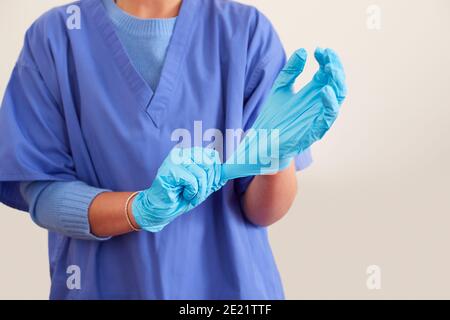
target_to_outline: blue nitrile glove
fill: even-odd
[[[194,147],[185,149],[175,148],[171,151],[159,169],[157,175],[150,188],[139,193],[135,198],[132,204],[132,213],[139,227],[147,231],[154,232],[158,232],[180,215],[188,211],[202,203],[210,194],[221,188],[223,184],[220,179],[221,169],[220,157],[217,151],[207,148]]]
[[[320,66],[319,70],[310,82],[297,93],[294,92],[294,83],[299,74],[303,71],[307,56],[306,50],[302,49],[295,52],[279,75],[262,110],[248,134],[241,143],[234,154],[226,162],[223,166],[222,179],[227,180],[264,173],[274,173],[283,168],[283,164],[289,163],[291,158],[306,150],[315,142],[321,139],[330,128],[334,122],[347,93],[344,70],[339,58],[333,50],[318,48],[315,52],[315,57]],[[272,152],[271,137],[278,142],[278,152]],[[256,163],[248,162],[249,158],[257,159]],[[265,139],[270,143],[259,143]],[[269,135],[265,136],[268,131]]]

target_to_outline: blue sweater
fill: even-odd
[[[102,0],[116,29],[117,35],[126,49],[131,61],[136,69],[147,82],[154,92],[158,84],[169,43],[176,22],[176,18],[160,19],[140,19],[132,16],[126,13],[116,6],[113,0]]]
[[[21,187],[22,197],[28,202],[30,215],[35,223],[49,230],[58,232],[74,238],[90,240],[103,240],[108,238],[98,238],[91,234],[88,217],[89,206],[97,195],[108,190],[91,187],[80,181],[70,182],[37,181],[33,182],[22,182]],[[106,9],[116,29],[117,34],[128,54],[132,63],[136,69],[147,82],[154,92],[157,88],[167,50],[176,20],[176,18],[162,19],[140,19],[129,15],[116,6],[113,0],[103,0]]]

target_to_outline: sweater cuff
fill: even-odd
[[[96,196],[103,192],[110,191],[89,186],[81,181],[74,182],[53,182],[46,187],[41,193],[36,201],[32,215],[33,219],[37,224],[49,229],[53,229],[70,237],[86,240],[109,240],[111,237],[104,238],[95,236],[91,233],[88,215],[89,207]]]

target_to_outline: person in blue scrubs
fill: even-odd
[[[279,38],[267,18],[256,9],[233,1],[215,0],[81,0],[73,4],[52,9],[39,18],[27,31],[23,48],[14,69],[0,109],[0,201],[14,208],[29,212],[34,222],[48,230],[49,256],[51,283],[50,299],[284,299],[281,281],[268,240],[267,227],[283,217],[291,205],[297,191],[295,171],[306,168],[311,162],[309,150],[298,156],[287,169],[272,175],[263,175],[231,181],[197,207],[174,220],[159,232],[139,231],[131,213],[134,192],[149,188],[166,156],[179,141],[174,141],[172,134],[181,128],[193,134],[199,121],[203,130],[247,130],[253,124],[278,74],[285,63],[285,54]],[[67,19],[79,19],[78,27],[70,28]],[[211,144],[211,140],[203,139],[201,147]],[[223,150],[223,160],[231,155]]]

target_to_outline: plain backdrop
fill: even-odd
[[[444,0],[246,0],[267,15],[277,29],[289,55],[298,47],[305,47],[311,53],[316,46],[332,47],[340,53],[345,64],[349,87],[349,95],[339,119],[324,140],[313,147],[314,165],[299,175],[300,195],[286,218],[270,228],[271,241],[288,299],[337,298],[379,299],[384,298],[450,298],[450,196],[449,192],[450,160],[450,1]],[[0,298],[47,299],[49,290],[46,232],[33,224],[28,215],[0,205]],[[67,1],[47,0],[1,0],[0,5],[0,91],[2,95],[21,47],[25,30],[43,12]],[[375,264],[381,271],[381,289],[371,291],[367,285],[367,267]],[[378,31],[367,27],[368,7],[375,4],[381,13],[381,27]],[[308,81],[316,68],[312,54],[308,66],[298,85]]]

